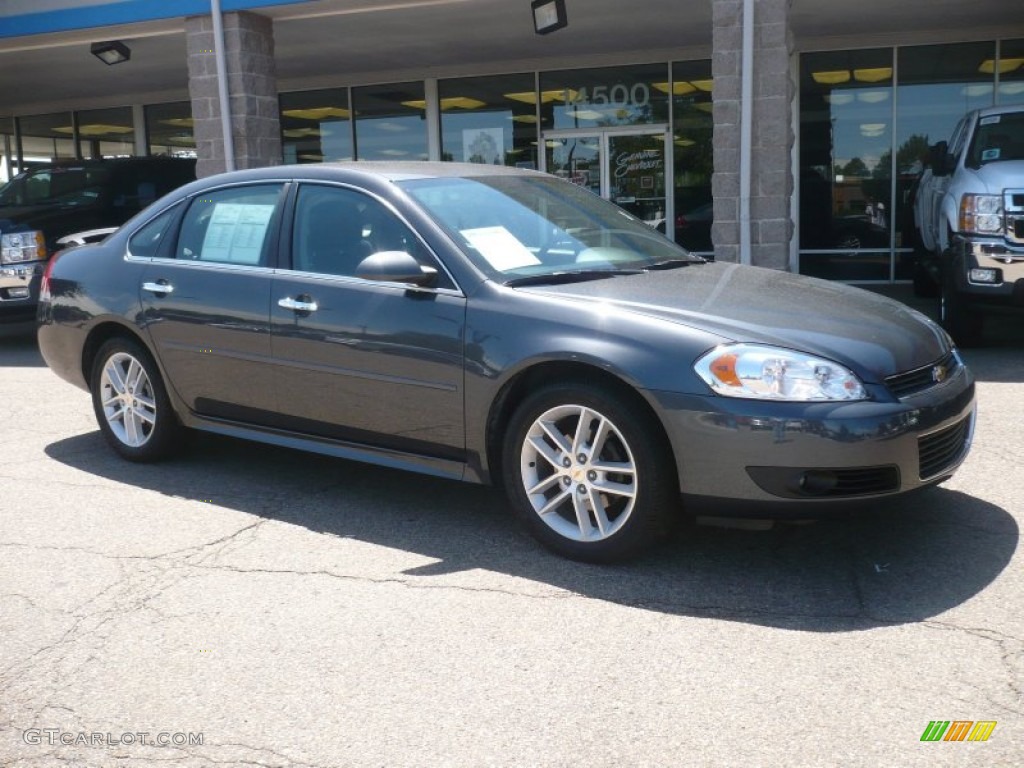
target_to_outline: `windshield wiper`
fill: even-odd
[[[671,259],[660,261],[644,267],[645,271],[673,269],[698,264],[706,263],[705,259],[691,258],[689,259]]]
[[[622,275],[641,274],[643,270],[635,269],[581,269],[579,270],[569,270],[515,277],[505,281],[504,285],[512,287],[528,285],[557,284],[576,282]]]

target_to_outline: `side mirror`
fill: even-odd
[[[408,284],[425,287],[433,285],[437,278],[437,270],[431,267],[421,265],[409,254],[403,251],[381,251],[364,258],[358,265],[355,272],[356,277],[367,280]]]
[[[948,176],[951,171],[949,167],[948,145],[946,141],[940,141],[930,147],[929,156],[930,165],[932,170],[932,175],[936,177]]]

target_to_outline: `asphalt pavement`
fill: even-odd
[[[687,531],[637,563],[613,567],[580,565],[545,553],[519,528],[495,490],[214,437],[195,436],[181,459],[142,467],[118,460],[99,437],[88,395],[61,381],[44,366],[30,334],[0,337],[0,765],[7,767],[296,766],[1016,766],[1024,763],[1024,574],[1019,546],[1024,502],[1024,330],[1006,322],[988,346],[964,353],[978,380],[980,408],[973,453],[952,481],[897,504],[871,505],[861,515],[804,525],[778,524],[767,530],[706,526]],[[986,741],[921,741],[932,721],[995,723]]]

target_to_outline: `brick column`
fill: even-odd
[[[281,146],[272,19],[247,12],[225,13],[223,17],[225,53],[235,164],[238,169],[275,165],[281,163]],[[203,177],[225,170],[226,166],[217,76],[212,18],[207,15],[186,18],[186,30],[190,92],[198,157],[197,176]]]
[[[792,37],[789,21],[790,0],[754,0],[753,119],[751,157],[751,264],[787,270],[793,229],[790,207],[793,181],[791,154],[794,138],[792,127],[792,107],[795,89],[790,72]],[[717,260],[740,262],[740,162],[743,0],[713,0],[713,48],[712,71],[714,79],[714,171],[712,182],[714,201],[714,223],[712,235]]]

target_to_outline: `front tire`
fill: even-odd
[[[104,342],[94,360],[90,381],[94,411],[102,433],[110,446],[122,457],[132,462],[151,462],[160,460],[172,454],[180,440],[182,429],[173,412],[157,366],[147,351],[135,341],[119,337]]]
[[[531,534],[550,550],[568,558],[591,562],[610,562],[630,558],[644,551],[665,535],[675,514],[679,496],[672,454],[659,424],[642,408],[613,390],[583,384],[568,383],[546,387],[529,395],[512,416],[503,453],[504,484],[511,504]]]

